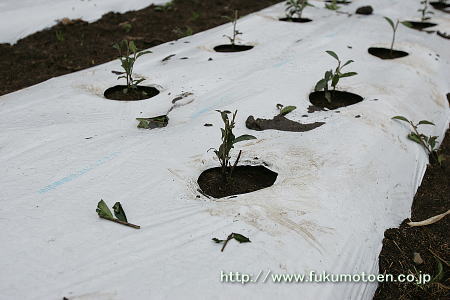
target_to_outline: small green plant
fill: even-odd
[[[247,140],[256,139],[256,137],[249,135],[242,135],[236,138],[233,132],[235,125],[235,118],[237,113],[237,109],[233,114],[231,120],[230,120],[228,115],[232,112],[225,110],[226,111],[215,110],[220,113],[224,124],[224,128],[221,128],[221,138],[222,142],[218,149],[212,148],[207,151],[213,150],[219,160],[221,167],[221,171],[224,182],[228,182],[231,178],[234,169],[237,165],[241,155],[242,151],[240,151],[236,160],[232,166],[230,160],[230,152],[232,148],[233,150],[235,144]]]
[[[336,87],[341,78],[353,76],[358,74],[356,72],[352,72],[342,73],[342,69],[346,66],[353,62],[353,60],[349,60],[341,66],[341,62],[342,63],[336,53],[332,51],[325,51],[327,53],[338,61],[338,65],[335,70],[336,71],[330,70],[325,72],[324,78],[318,81],[315,87],[315,91],[325,91],[325,97],[327,101],[331,103],[333,98]],[[330,91],[330,84],[331,82],[332,91]]]
[[[296,109],[296,106],[287,106],[285,107],[281,104],[277,104],[276,106],[279,111],[279,116],[284,116]]]
[[[105,219],[124,225],[138,229],[140,229],[140,226],[129,223],[128,223],[126,215],[120,203],[121,202],[116,202],[114,206],[113,207],[113,211],[116,218],[114,218],[110,210],[106,204],[103,200],[100,200],[97,206],[97,207],[96,211],[99,217]]]
[[[193,11],[191,15],[191,16],[190,20],[195,22],[196,21],[200,18],[200,13],[199,13],[195,11]]]
[[[223,16],[225,18],[231,22],[232,22],[233,26],[233,32],[232,37],[231,37],[227,35],[222,35],[230,40],[231,45],[235,46],[236,38],[239,34],[240,35],[244,34],[236,29],[238,17],[238,12],[239,11],[235,10],[234,17]]]
[[[394,45],[396,34],[400,21],[397,18],[397,20],[394,24],[393,20],[388,17],[384,17],[386,16],[382,17],[386,20],[391,27],[393,31],[393,35],[391,44],[390,48],[390,52],[392,56],[392,54]],[[407,22],[408,21],[403,21],[402,24],[408,27],[411,27],[411,23]]]
[[[173,31],[176,35],[177,33],[178,38],[180,38],[192,35],[193,33],[193,29],[191,27],[187,26],[186,26],[184,30],[178,27],[176,27]]]
[[[337,10],[341,7],[337,5],[336,0],[333,0],[332,2],[328,4],[329,3],[325,4],[325,8],[331,10]]]
[[[228,239],[223,240],[216,238],[211,239],[216,243],[223,243],[223,248],[222,246],[221,252],[223,252],[227,244],[230,240],[234,239],[240,243],[245,243],[252,242],[248,239],[250,238],[245,237],[245,236],[238,233],[232,233],[226,238]]]
[[[172,9],[173,7],[173,2],[171,1],[163,5],[159,5],[154,7],[154,10],[157,11],[168,11]]]
[[[127,21],[122,23],[121,24],[120,22],[119,27],[127,33],[129,33],[132,29],[132,24]]]
[[[423,0],[419,3],[423,5],[423,7],[417,11],[421,12],[421,22],[425,22],[425,21],[430,19],[432,18],[428,15],[434,14],[433,12],[428,10],[429,9],[429,5],[428,0]]]
[[[122,40],[119,44],[114,44],[113,48],[117,49],[119,53],[119,58],[121,62],[121,65],[124,71],[113,71],[114,74],[119,75],[117,79],[125,78],[127,83],[127,88],[122,92],[127,93],[131,89],[136,89],[139,83],[145,80],[144,78],[138,79],[133,79],[133,71],[134,65],[137,59],[144,54],[151,53],[151,51],[139,51],[133,41]]]
[[[63,42],[65,39],[64,33],[62,31],[56,30],[55,35],[58,42]]]
[[[302,18],[302,14],[305,7],[307,6],[311,6],[313,5],[309,4],[307,0],[288,0],[286,3],[286,10],[285,8],[287,18],[290,19],[294,18],[297,14],[298,18]]]
[[[420,121],[416,124],[409,120],[405,117],[401,116],[394,116],[392,119],[403,121],[407,123],[412,127],[413,131],[409,133],[407,137],[411,140],[423,146],[430,158],[431,163],[437,162],[440,166],[444,159],[444,156],[438,154],[438,149],[436,146],[436,142],[437,136],[427,136],[423,134],[418,131],[418,126],[423,125],[436,125],[430,121],[424,120]]]

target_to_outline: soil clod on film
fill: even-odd
[[[373,9],[372,6],[368,5],[370,6],[363,6],[358,8],[355,13],[357,14],[364,15],[371,15],[373,13]]]
[[[239,45],[225,44],[223,45],[219,45],[213,48],[217,52],[238,52],[247,51],[253,48],[255,46],[247,45]]]
[[[368,52],[372,55],[378,57],[382,59],[394,59],[404,57],[409,55],[408,53],[403,51],[397,50],[391,50],[387,48],[373,47],[372,47],[368,49]]]
[[[330,103],[325,97],[325,91],[317,91],[312,93],[308,96],[310,101],[313,105],[318,107],[325,108],[333,110],[338,108],[347,106],[355,104],[363,101],[363,97],[353,93],[341,91],[332,91],[333,97]]]
[[[215,198],[220,198],[235,195],[248,193],[272,186],[276,180],[278,174],[263,166],[236,166],[233,171],[232,176],[227,182],[225,182],[220,167],[211,168],[202,172],[198,179],[198,183],[202,192]]]
[[[287,119],[284,115],[278,115],[271,119],[261,119],[259,118],[255,120],[253,116],[249,116],[246,121],[246,127],[250,129],[259,131],[271,129],[283,131],[300,132],[304,132],[312,130],[325,124],[324,122],[319,122],[304,124]]]
[[[278,19],[281,21],[289,22],[300,23],[304,23],[311,22],[312,20],[308,18],[297,18],[295,17],[291,18],[286,17]]]
[[[125,85],[117,85],[107,89],[104,93],[104,97],[111,100],[126,101],[135,101],[147,99],[151,98],[159,94],[160,92],[159,90],[153,87],[143,86],[137,86],[137,88],[129,88]]]

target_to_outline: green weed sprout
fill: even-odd
[[[125,78],[127,83],[127,88],[123,90],[125,94],[131,89],[136,89],[138,84],[145,80],[144,78],[138,79],[133,79],[133,71],[134,65],[137,59],[144,54],[151,53],[151,51],[139,51],[133,41],[122,40],[119,44],[114,44],[113,48],[117,49],[119,53],[119,58],[121,62],[121,65],[124,71],[113,71],[114,74],[119,75],[117,79]]]
[[[252,139],[256,139],[256,137],[249,135],[242,135],[236,138],[233,132],[235,125],[235,118],[237,113],[237,109],[233,114],[231,120],[230,120],[228,115],[232,112],[225,110],[226,111],[215,110],[220,113],[224,124],[224,128],[221,128],[221,138],[222,142],[218,150],[214,148],[209,149],[208,151],[212,149],[216,155],[219,160],[221,167],[221,171],[224,181],[227,182],[231,179],[232,173],[237,165],[241,155],[242,151],[240,151],[238,156],[236,160],[232,166],[230,160],[230,152],[236,143]]]
[[[341,66],[341,62],[342,63],[336,53],[332,51],[325,51],[327,53],[338,61],[338,65],[335,70],[336,71],[330,70],[325,72],[324,78],[318,81],[315,87],[315,91],[325,91],[325,97],[327,101],[331,103],[333,98],[336,87],[341,78],[353,76],[358,74],[356,72],[352,72],[342,73],[342,69],[346,66],[355,61],[349,60]],[[332,91],[330,91],[330,84],[331,82]]]
[[[423,125],[436,125],[430,121],[424,120],[420,121],[416,124],[409,120],[405,117],[401,116],[394,116],[392,119],[403,121],[407,123],[412,127],[413,131],[409,133],[407,137],[411,140],[423,146],[430,158],[431,163],[437,162],[440,166],[444,159],[444,156],[438,154],[438,149],[436,146],[436,142],[437,136],[427,136],[423,134],[418,131],[418,126]]]

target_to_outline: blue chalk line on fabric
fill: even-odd
[[[82,169],[61,179],[46,186],[38,191],[39,194],[41,194],[54,190],[58,187],[77,178],[98,167],[111,160],[117,156],[120,152],[114,152],[98,160],[89,166]]]

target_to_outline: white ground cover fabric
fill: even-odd
[[[56,24],[57,20],[65,18],[74,19],[80,18],[86,21],[91,22],[95,21],[100,18],[104,14],[110,12],[122,12],[141,9],[153,4],[165,4],[168,0],[74,0],[0,0],[0,43],[14,43],[18,40],[31,34]]]
[[[378,274],[378,258],[385,229],[397,225],[410,214],[411,202],[423,176],[428,160],[423,148],[405,138],[410,128],[390,117],[402,114],[414,121],[425,119],[435,122],[436,126],[423,126],[423,132],[442,137],[448,125],[450,113],[445,94],[450,91],[449,42],[435,35],[399,27],[395,48],[410,52],[409,56],[394,60],[381,60],[368,54],[367,47],[389,45],[392,32],[382,16],[409,18],[417,16],[417,4],[410,1],[359,1],[341,10],[353,12],[358,5],[372,4],[376,12],[371,16],[347,16],[317,7],[305,9],[305,16],[315,21],[304,24],[278,22],[285,6],[280,4],[241,19],[237,28],[244,32],[239,43],[256,45],[254,49],[240,53],[215,53],[211,48],[227,41],[221,36],[232,31],[229,24],[177,41],[158,46],[138,60],[135,71],[161,90],[161,94],[149,100],[130,102],[110,101],[102,97],[103,90],[118,83],[111,71],[120,68],[117,61],[53,79],[32,87],[0,97],[0,217],[2,254],[0,258],[1,299],[145,299],[371,299],[377,283],[331,283],[275,284],[269,280],[244,285],[220,282],[220,271],[256,274],[317,272]],[[219,145],[221,121],[216,109],[238,110],[236,134],[253,134],[259,139],[238,144],[233,154],[243,149],[242,164],[266,164],[279,174],[274,186],[253,193],[216,200],[198,196],[196,179],[201,172],[219,164],[208,149]],[[333,111],[317,112],[302,118],[309,106],[308,95],[326,70],[335,67],[335,62],[324,50],[333,50],[343,59],[356,60],[346,69],[360,74],[342,80],[340,89],[360,94],[365,98],[363,102]],[[245,129],[246,116],[270,118],[276,114],[276,103],[298,106],[287,118],[305,123],[324,121],[325,125],[304,134],[270,130],[258,132]],[[121,202],[131,223],[142,226],[137,230],[97,218],[95,207],[101,198],[111,206],[117,201]],[[168,111],[174,98],[183,92],[192,92],[169,115],[169,125],[163,129],[139,130],[135,118],[161,115]],[[231,240],[224,252],[210,238],[225,238],[231,231],[247,235],[253,242],[241,245]],[[448,18],[436,11],[435,22],[448,25]],[[172,54],[177,54],[165,63],[160,60]]]

